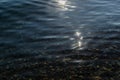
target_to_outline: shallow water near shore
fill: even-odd
[[[38,79],[45,80],[120,80],[120,5],[120,1],[118,0],[60,0],[5,0],[1,0],[0,3],[0,80],[40,80]]]

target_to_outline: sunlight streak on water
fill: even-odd
[[[71,2],[67,0],[55,0],[55,1],[60,9],[60,10],[65,11],[73,11],[73,8],[77,7],[72,5],[71,6]]]
[[[82,37],[81,32],[76,31],[75,34],[75,38],[73,39],[75,42],[76,43],[72,44],[72,49],[76,49],[81,50],[83,49],[83,45],[82,47],[83,43],[82,45],[83,35]]]
[[[67,0],[58,0],[58,2],[61,6],[65,6],[67,2]]]

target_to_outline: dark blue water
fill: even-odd
[[[0,80],[41,80],[98,80],[120,80],[120,1],[118,0],[60,0],[1,0],[0,3]]]

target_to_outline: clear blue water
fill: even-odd
[[[0,3],[0,80],[5,79],[11,80],[15,79],[26,80],[31,79],[35,80],[39,78],[43,80],[46,78],[48,80],[54,79],[71,80],[75,79],[88,80],[118,80],[120,77],[120,19],[120,1],[118,0],[60,0],[5,0],[1,0]]]

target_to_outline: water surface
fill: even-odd
[[[11,80],[16,79],[21,80],[35,79],[42,78],[42,80],[46,79],[46,80],[50,79],[50,80],[54,79],[71,80],[75,79],[88,80],[118,80],[120,77],[120,19],[120,11],[119,0],[61,0],[5,0],[1,0],[0,3],[0,61],[0,76],[1,80],[3,79],[7,79]]]

